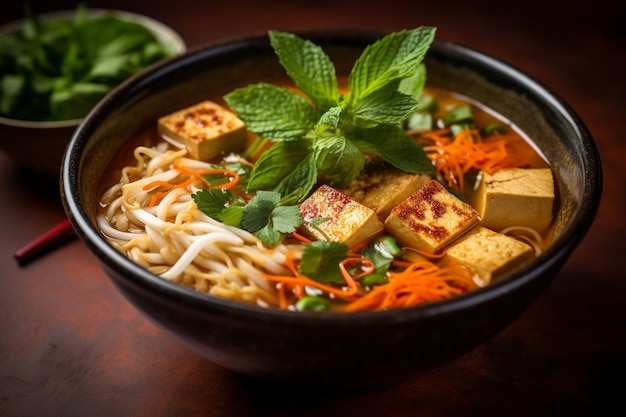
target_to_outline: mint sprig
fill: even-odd
[[[420,94],[425,82],[423,59],[434,38],[436,28],[421,27],[392,33],[365,48],[349,74],[349,93],[344,97],[339,92],[334,65],[322,49],[310,41],[289,33],[269,31],[270,43],[287,73],[306,98],[286,88],[261,83],[235,90],[224,97],[227,103],[246,124],[248,129],[262,138],[274,142],[273,146],[263,154],[252,171],[247,190],[251,192],[261,190],[279,190],[281,195],[300,201],[305,199],[320,175],[328,178],[333,185],[343,185],[353,180],[364,166],[365,155],[374,154],[400,169],[412,173],[433,175],[433,167],[421,148],[401,129],[401,124],[417,107]]]

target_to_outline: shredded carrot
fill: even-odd
[[[482,170],[488,173],[492,173],[501,168],[514,166],[518,165],[513,157],[515,150],[508,142],[507,134],[495,134],[487,140],[483,139],[477,129],[465,129],[456,134],[453,139],[450,135],[450,129],[442,129],[422,134],[422,139],[430,140],[433,144],[425,144],[424,150],[433,163],[437,172],[451,187],[460,191],[464,191],[464,175],[473,169]]]
[[[312,242],[311,240],[294,231],[294,232],[291,233],[291,236],[295,239],[306,244],[311,244]]]
[[[281,308],[286,308],[287,304],[284,291],[290,289],[296,298],[301,298],[304,294],[304,287],[309,287],[318,289],[335,296],[342,298],[348,298],[358,293],[359,287],[357,280],[364,276],[374,272],[375,268],[371,261],[365,258],[347,258],[339,264],[340,271],[346,282],[346,286],[342,287],[337,287],[321,283],[301,274],[299,271],[294,258],[294,252],[291,251],[286,254],[286,264],[288,268],[293,275],[274,275],[262,273],[262,276],[267,279],[278,284],[279,296],[279,303]],[[362,268],[362,271],[352,276],[347,268],[357,266]]]
[[[175,169],[183,175],[190,177],[188,179],[179,183],[171,183],[164,181],[154,181],[144,186],[142,190],[151,190],[161,188],[165,188],[165,191],[155,192],[152,196],[148,206],[151,207],[157,204],[172,190],[178,188],[184,188],[189,186],[199,180],[204,182],[209,187],[213,187],[204,179],[203,175],[223,175],[231,179],[229,182],[215,186],[215,188],[226,189],[236,186],[240,182],[240,177],[238,173],[234,171],[226,169],[204,169],[196,171],[192,171],[176,165]]]
[[[422,303],[443,300],[464,293],[476,287],[468,272],[459,266],[453,266],[442,268],[430,262],[418,262],[410,265],[401,272],[389,272],[389,279],[387,284],[376,286],[369,292],[351,302],[342,308],[343,311],[352,312],[366,310],[383,310],[410,306]]]

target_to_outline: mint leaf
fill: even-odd
[[[318,282],[338,285],[345,284],[345,280],[343,277],[338,265],[348,257],[348,247],[343,243],[338,242],[316,241],[306,245],[301,259],[300,272],[304,275]]]
[[[391,84],[389,87],[376,90],[364,97],[358,102],[353,110],[356,124],[364,126],[379,124],[397,124],[402,122],[414,111],[419,103],[409,95],[397,91],[395,84]]]
[[[283,195],[282,203],[291,202],[295,204],[302,202],[307,197],[317,181],[317,169],[315,159],[309,154],[297,167],[282,179],[273,190]]]
[[[333,177],[333,184],[341,185],[350,181],[356,177],[363,167],[365,163],[365,158],[357,146],[339,132],[328,131],[314,139],[313,150],[318,170],[325,175]]]
[[[247,187],[248,192],[259,190],[268,190],[273,189],[291,173],[310,153],[308,146],[308,141],[289,141],[287,142],[277,142],[261,155],[251,172]],[[281,186],[280,191],[282,195],[288,194],[288,190]]]
[[[338,106],[329,108],[325,113],[323,113],[318,122],[315,126],[315,133],[318,135],[324,131],[328,129],[333,129],[338,127],[340,120],[341,114],[343,113],[343,109]]]
[[[417,173],[433,173],[432,165],[420,147],[399,128],[417,108],[419,104],[416,99],[421,95],[425,80],[425,68],[422,61],[434,38],[435,28],[421,27],[393,33],[366,47],[353,66],[348,82],[350,91],[345,98],[339,94],[334,66],[322,49],[311,42],[289,33],[269,31],[270,42],[281,63],[295,84],[308,98],[282,87],[261,83],[236,90],[225,96],[226,102],[246,124],[248,129],[263,139],[277,142],[261,155],[250,175],[247,191],[274,189],[282,194],[287,202],[300,201],[310,192],[319,174],[334,185],[343,185],[354,179],[364,166],[365,154],[378,155],[393,165],[405,171]]]
[[[415,72],[408,77],[401,80],[398,89],[398,91],[411,96],[412,97],[417,100],[421,99],[426,82],[426,65],[422,62],[417,68]]]
[[[397,168],[410,173],[434,175],[434,169],[430,160],[425,154],[422,148],[413,141],[400,127],[393,125],[379,125],[369,129],[362,129],[355,132],[355,136],[375,150],[375,154],[379,156]]]
[[[334,64],[320,47],[309,41],[292,34],[283,32],[269,31],[270,42],[281,64],[299,89],[306,94],[317,108],[323,110],[336,105],[339,99],[339,94]]]
[[[275,140],[298,140],[312,129],[316,121],[315,111],[306,99],[292,91],[282,87],[265,83],[260,83],[237,89],[223,97],[228,105],[236,112],[238,116],[246,125],[247,129],[264,138]]]
[[[413,75],[422,61],[434,38],[435,28],[429,27],[422,27],[412,30],[405,30],[392,33],[366,47],[364,51],[356,62],[349,76],[349,88],[350,92],[346,98],[352,107],[360,100],[368,95],[373,91],[383,88],[392,82]]]

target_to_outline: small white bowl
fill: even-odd
[[[38,173],[58,179],[61,162],[65,148],[77,126],[81,123],[83,119],[78,119],[54,121],[33,121],[13,119],[0,116],[0,151],[7,155],[18,165]],[[165,46],[170,56],[181,54],[185,52],[187,48],[185,43],[178,33],[168,26],[147,16],[125,11],[109,9],[86,9],[88,18],[96,18],[113,12],[118,18],[138,23],[150,30],[158,41]],[[38,15],[40,20],[72,20],[76,14],[76,10],[62,10]],[[0,26],[0,35],[13,33],[20,30],[26,19],[21,19]]]

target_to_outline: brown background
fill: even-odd
[[[142,0],[138,1],[90,1],[87,6],[117,8],[146,14],[174,27],[191,47],[221,39],[273,29],[285,30],[310,27],[373,27],[395,30],[425,25],[438,26],[438,37],[465,44],[513,64],[556,92],[577,111],[594,135],[603,159],[605,182],[603,200],[593,228],[550,287],[526,313],[494,339],[452,363],[414,377],[398,385],[365,394],[341,395],[326,393],[318,395],[252,381],[212,365],[151,324],[125,301],[115,290],[82,242],[76,240],[23,268],[14,261],[13,252],[64,218],[55,185],[24,172],[0,153],[0,194],[3,225],[0,234],[0,416],[319,416],[491,416],[622,416],[626,414],[626,345],[624,341],[626,300],[625,223],[626,187],[625,66],[624,18],[604,0],[584,3],[584,8],[550,6],[550,1],[378,1],[246,1]],[[76,7],[75,1],[31,1],[36,12]],[[0,7],[0,25],[23,15],[18,1]]]

